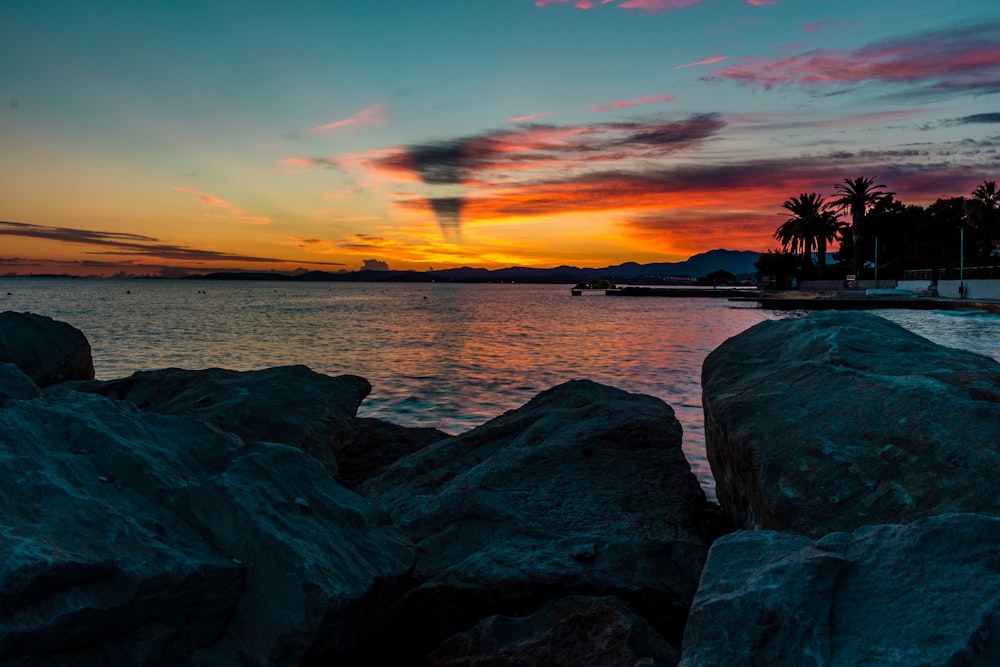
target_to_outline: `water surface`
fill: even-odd
[[[720,299],[571,297],[564,285],[216,282],[160,280],[104,281],[53,279],[0,279],[0,309],[37,312],[71,323],[86,334],[92,346],[98,379],[125,377],[135,371],[169,367],[249,370],[284,364],[303,364],[330,375],[353,374],[367,378],[374,387],[358,413],[408,425],[433,426],[451,433],[464,431],[525,403],[538,392],[571,379],[587,379],[659,397],[671,405],[684,429],[684,447],[692,467],[711,496],[715,489],[705,454],[699,371],[706,355],[724,340],[765,319],[802,315],[769,311]],[[929,311],[878,311],[883,315],[941,344],[965,348],[1000,359],[1000,316]]]

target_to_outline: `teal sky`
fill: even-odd
[[[999,177],[1000,7],[992,0],[839,0],[487,0],[399,2],[62,2],[6,0],[0,7],[0,232],[0,272],[146,273],[238,268],[358,268],[368,259],[397,268],[573,264],[594,266],[625,261],[666,261],[719,247],[761,250],[772,248],[782,200],[811,190],[828,196],[842,179],[871,175],[908,204],[967,194],[982,180]]]

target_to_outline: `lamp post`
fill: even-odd
[[[878,238],[876,234],[875,239],[875,246],[874,269],[874,287],[877,291],[878,287],[878,282],[877,278],[878,270]]]
[[[966,295],[966,291],[964,283],[964,224],[959,227],[960,231],[960,277],[959,294],[960,298],[964,299]],[[963,223],[964,221],[964,215],[963,217]]]

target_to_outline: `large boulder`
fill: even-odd
[[[427,427],[408,427],[373,418],[359,418],[355,420],[352,439],[337,450],[338,478],[345,487],[353,489],[366,480],[376,476],[393,463],[433,443],[448,438],[449,434],[438,429]]]
[[[969,514],[940,515],[905,525],[866,526],[851,533],[833,533],[818,540],[772,531],[740,531],[718,539],[711,550],[685,632],[682,667],[780,665],[838,667],[906,665],[989,667],[1000,664],[1000,518]]]
[[[83,333],[70,325],[42,315],[5,311],[0,314],[0,363],[15,363],[39,388],[70,380],[89,380],[95,378],[95,374],[90,345]]]
[[[184,415],[204,420],[247,441],[263,440],[295,446],[335,468],[336,451],[353,438],[355,412],[372,389],[366,379],[351,375],[332,377],[318,373],[301,364],[244,372],[217,368],[190,370],[174,368],[138,372],[124,379],[71,384],[74,389],[94,392],[114,399],[130,401],[142,409],[165,414]]]
[[[477,620],[493,614],[522,615],[539,609],[546,601],[567,595],[615,595],[629,602],[668,639],[678,642],[710,540],[701,521],[709,505],[681,450],[681,428],[671,408],[660,400],[579,379],[541,393],[525,405],[466,433],[437,442],[403,459],[358,489],[391,514],[398,528],[417,544],[416,586],[402,602],[400,627],[409,631],[393,640],[406,649],[432,648],[437,641],[470,628]]]
[[[648,623],[624,602],[614,597],[595,598],[582,596],[572,596],[550,602],[537,612],[527,617],[494,616],[479,622],[473,630],[448,639],[433,651],[425,662],[428,667],[525,667],[535,665],[554,665],[598,667],[672,667],[678,664],[680,652],[663,639]]]
[[[134,405],[58,386],[31,400],[7,399],[0,410],[0,617],[0,665],[112,665],[135,664],[206,665],[291,665],[350,655],[382,622],[385,594],[409,571],[415,557],[413,546],[391,526],[388,517],[359,496],[339,485],[326,467],[297,448],[259,441],[250,443],[197,419],[139,411]]]
[[[815,537],[868,524],[899,523],[953,511],[1000,515],[1000,363],[979,355],[937,345],[881,317],[861,312],[817,312],[807,317],[764,322],[724,342],[705,359],[702,376],[706,448],[720,503],[737,527],[780,530]]]
[[[9,363],[0,363],[0,406],[7,398],[22,399],[39,398],[42,393],[40,388],[15,364]]]

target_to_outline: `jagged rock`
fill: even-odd
[[[15,363],[39,388],[70,380],[89,380],[95,377],[90,345],[83,333],[69,324],[57,321],[49,317],[35,314],[6,311],[0,313],[0,362]]]
[[[434,428],[424,427],[407,427],[372,418],[357,418],[351,440],[337,451],[338,478],[345,487],[353,489],[364,481],[381,473],[388,465],[433,443],[449,437],[448,433]]]
[[[842,667],[906,665],[990,667],[1000,664],[1000,518],[969,514],[935,516],[906,525],[867,526],[852,532],[833,533],[815,541],[802,536],[766,531],[740,531],[721,538],[712,546],[685,633],[682,667],[769,665]]]
[[[380,624],[384,593],[412,567],[414,547],[390,525],[388,517],[336,482],[327,467],[294,447],[266,442],[250,443],[199,420],[140,411],[132,404],[78,392],[62,384],[34,400],[7,400],[0,411],[0,610],[0,665],[291,665],[350,653]]]
[[[24,399],[37,398],[41,396],[41,390],[18,366],[12,363],[0,363],[0,405],[6,398]]]
[[[868,524],[901,523],[948,512],[1000,513],[1000,363],[982,356],[937,345],[878,316],[860,312],[817,312],[805,318],[764,322],[726,341],[705,359],[702,376],[706,446],[720,502],[736,526],[788,531],[815,537]]]
[[[570,594],[615,595],[628,601],[668,639],[678,642],[709,542],[699,521],[707,506],[706,498],[681,451],[681,426],[663,401],[579,379],[541,393],[525,405],[466,433],[434,443],[393,465],[358,488],[392,515],[398,527],[418,545],[418,560],[414,576],[419,584],[402,603],[400,624],[409,634],[392,638],[406,648],[425,646],[428,650],[445,638],[469,628],[479,619],[493,614],[520,615],[539,609],[545,601]]]
[[[336,469],[335,452],[352,438],[355,414],[362,400],[370,393],[371,386],[366,379],[350,375],[332,377],[315,372],[302,364],[244,372],[215,368],[202,370],[168,369],[138,372],[124,379],[71,384],[74,389],[94,392],[114,399],[131,401],[142,409],[167,414],[186,415],[207,421],[248,441],[260,440],[283,443],[297,447]]]
[[[617,598],[572,596],[550,602],[537,612],[527,617],[513,617],[493,616],[481,622],[471,631],[446,640],[428,658],[425,664],[429,667],[527,667],[535,665],[585,665],[589,667],[672,667],[679,662],[680,652],[668,643],[641,617],[625,603]]]

